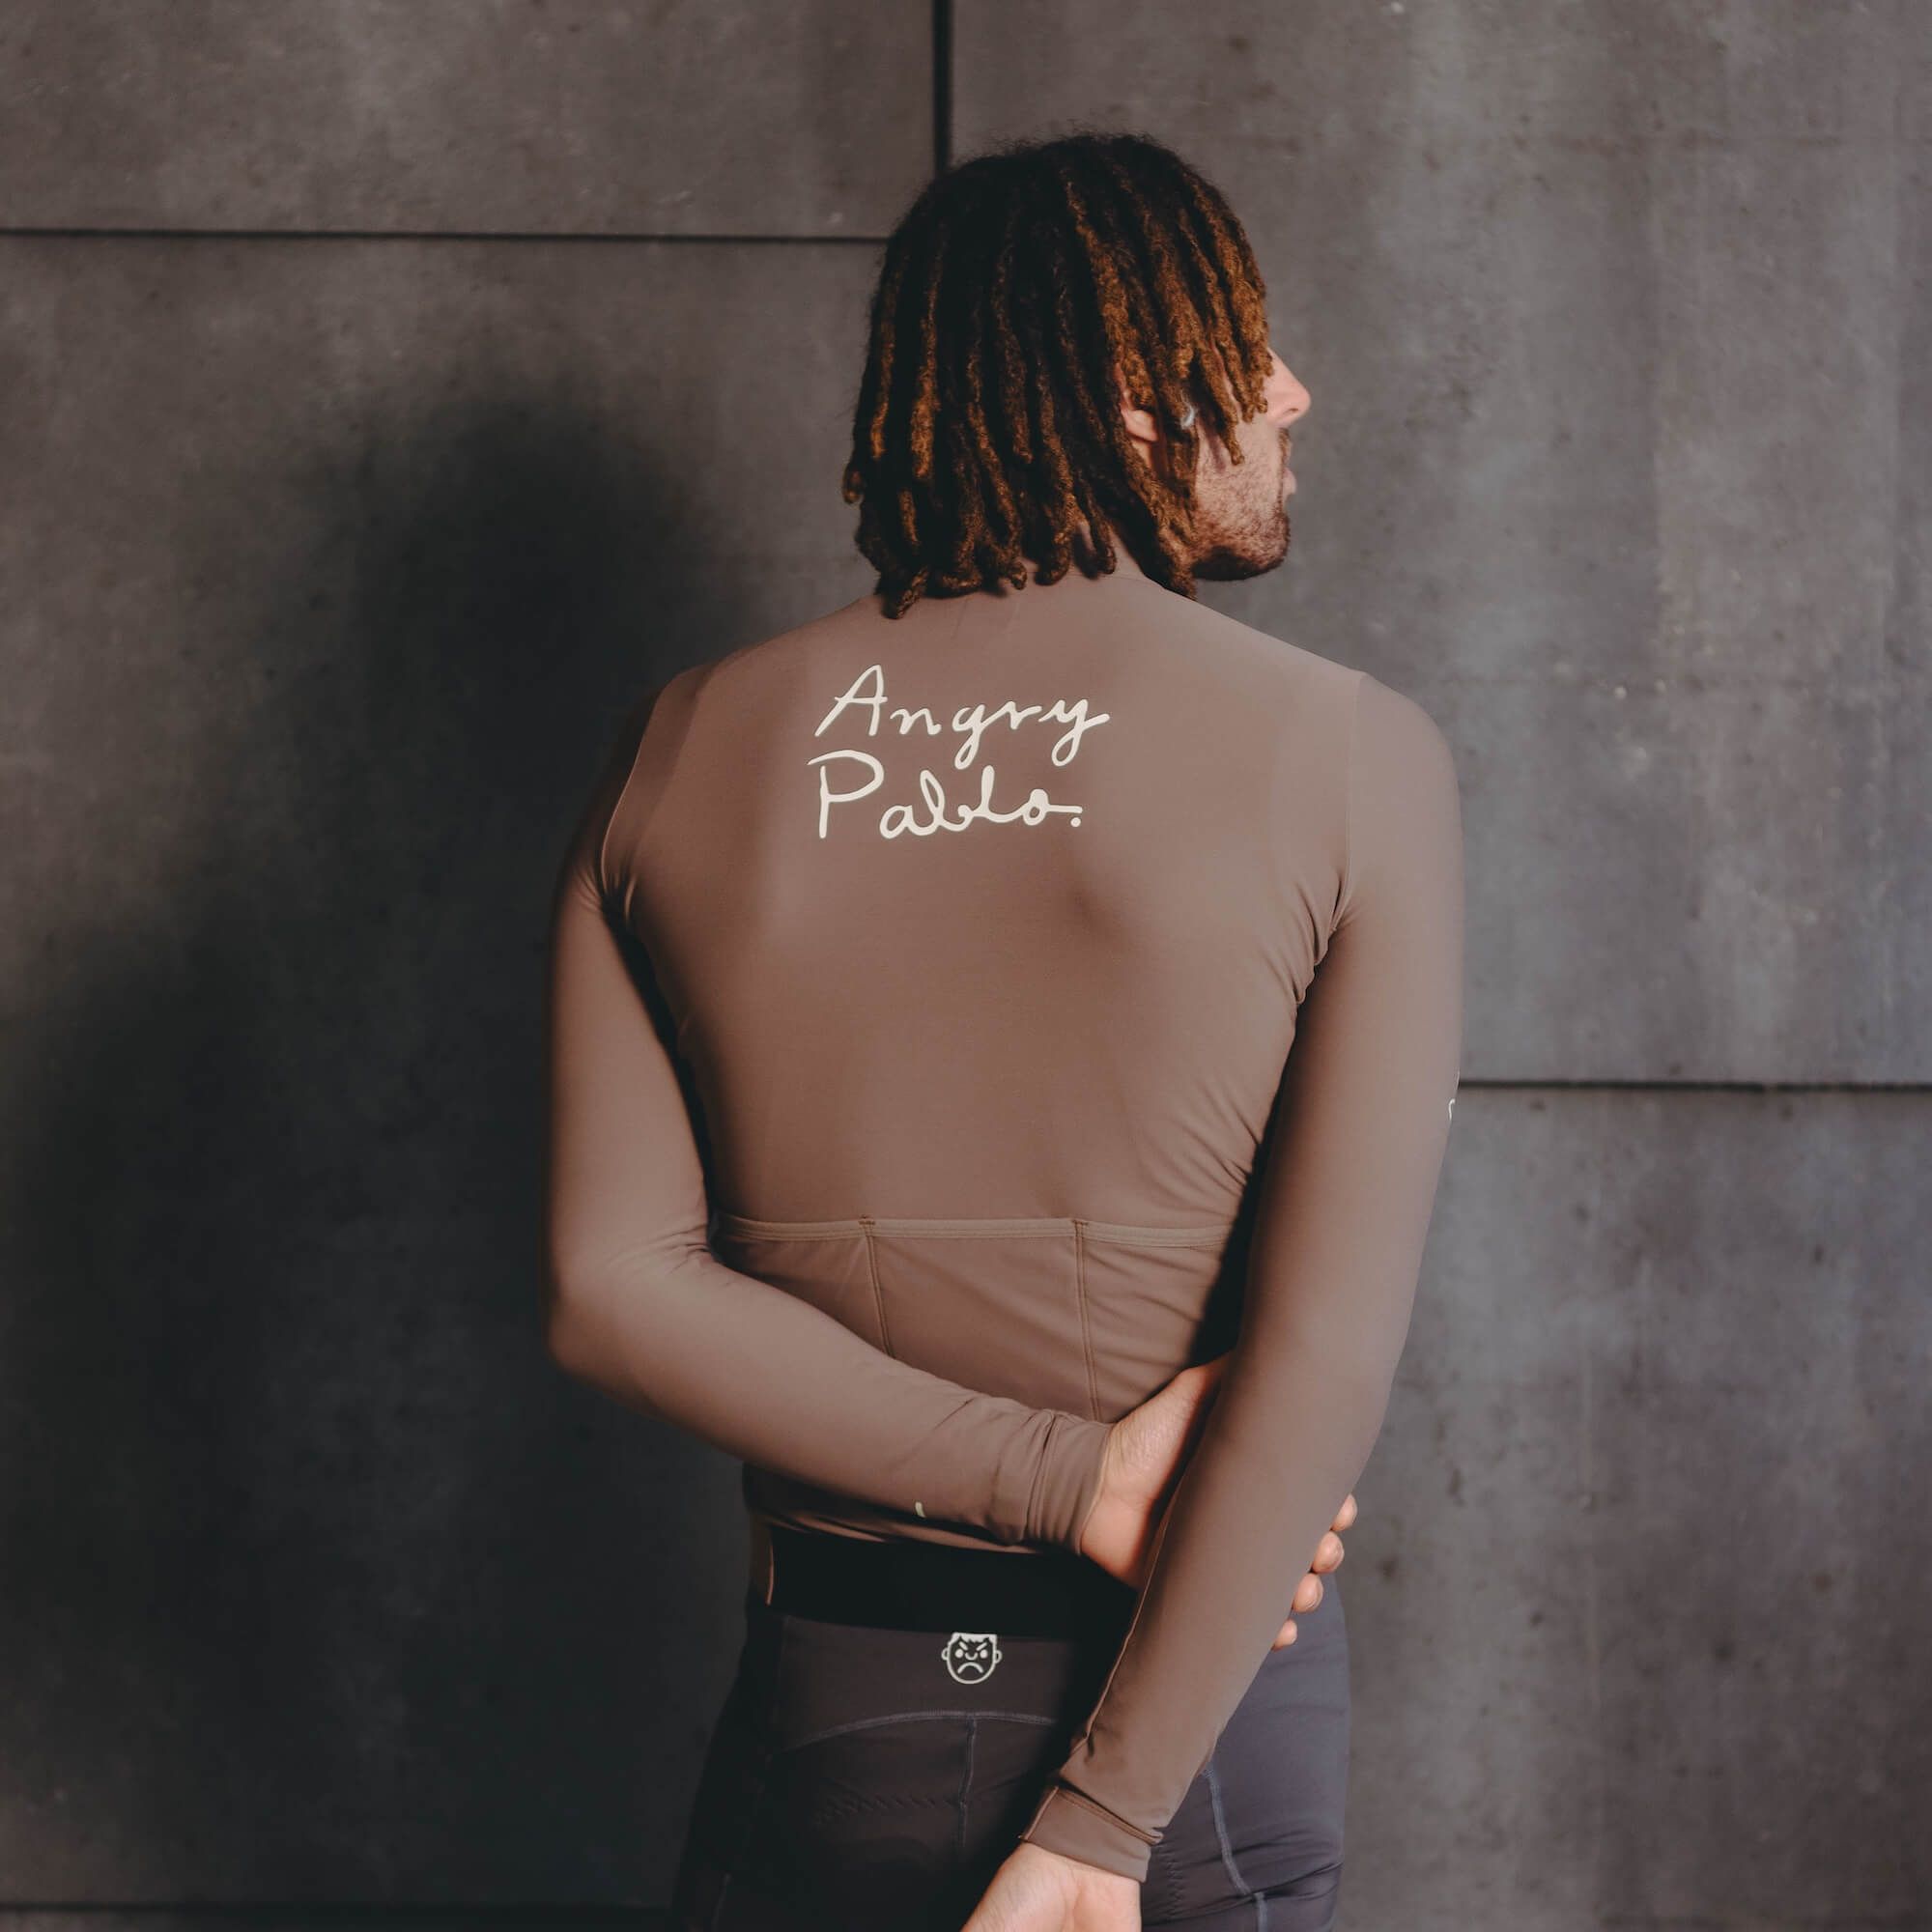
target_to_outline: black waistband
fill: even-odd
[[[877,1542],[772,1524],[769,1531],[772,1560],[770,1607],[809,1618],[875,1628],[1119,1641],[1131,1616],[1138,1593],[1088,1559],[1059,1548],[1009,1553],[900,1539]]]

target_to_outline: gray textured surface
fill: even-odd
[[[543,1358],[535,1315],[538,1000],[549,877],[595,760],[640,679],[824,610],[867,586],[837,488],[873,254],[839,238],[884,230],[923,178],[930,147],[926,9],[349,0],[0,0],[0,225],[290,229],[290,240],[0,240],[0,1925],[26,1932],[455,1924],[572,1925],[577,1902],[661,1902],[702,1741],[731,1669],[741,1547],[734,1465],[566,1380]],[[1345,1570],[1359,1714],[1343,1931],[1927,1932],[1927,1094],[1676,1093],[1670,1082],[1932,1080],[1926,240],[1932,9],[1844,0],[1297,0],[1196,8],[976,0],[954,9],[957,149],[1081,117],[1166,134],[1226,185],[1261,249],[1281,345],[1312,391],[1288,569],[1208,600],[1417,695],[1455,742],[1470,846],[1469,1080],[1637,1083],[1616,1092],[1464,1091],[1412,1341]],[[783,236],[806,245],[298,240],[321,229]],[[220,1899],[341,1901],[341,1912],[132,1908]]]
[[[0,1639],[8,1747],[0,1755],[0,1898],[653,1898],[732,1659],[723,1629],[744,1573],[735,1466],[567,1380],[544,1355],[537,1304],[538,1041],[547,896],[565,835],[623,708],[650,676],[845,600],[867,582],[836,485],[844,367],[868,266],[860,250],[0,241],[0,355],[12,394],[0,458],[0,675],[14,694],[0,788],[11,842],[0,915],[6,1341],[0,1351]]]
[[[1315,400],[1297,440],[1294,554],[1285,572],[1209,600],[1411,691],[1451,731],[1470,810],[1472,991],[1465,1069],[1471,1078],[1810,1081],[1932,1080],[1932,740],[1925,642],[1932,396],[1928,396],[1927,139],[1932,137],[1932,9],[1782,0],[1359,5],[1353,0],[1236,0],[1181,17],[1151,0],[983,1],[958,10],[955,127],[959,149],[1082,121],[1137,126],[1174,142],[1227,190],[1261,256],[1278,345]]]
[[[928,176],[932,154],[930,23],[924,7],[868,7],[864,0],[9,0],[0,11],[0,227],[792,236],[882,235]]]
[[[1424,1283],[1384,1435],[1356,1491],[1363,1509],[1343,1570],[1357,1709],[1343,1928],[1463,1928],[1923,1926],[1932,1920],[1932,1861],[1921,1827],[1932,1770],[1921,1644],[1932,1624],[1932,1527],[1922,1505],[1932,1429],[1922,1391],[1932,1350],[1932,1095],[1465,1092],[1459,1102]]]

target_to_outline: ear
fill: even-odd
[[[1120,393],[1120,403],[1123,423],[1129,436],[1151,447],[1162,440],[1157,421],[1150,410],[1136,405],[1123,386]]]
[[[1163,440],[1158,423],[1151,410],[1137,404],[1117,363],[1114,370],[1119,404],[1123,423],[1129,436],[1144,446],[1143,455],[1152,456],[1154,445]]]

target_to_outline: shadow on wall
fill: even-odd
[[[17,1279],[8,1302],[4,1635],[21,1695],[6,1862],[16,1897],[610,1898],[658,1880],[728,1666],[714,1625],[736,1606],[736,1465],[564,1378],[544,1353],[540,1320],[541,1003],[550,893],[570,827],[627,706],[647,681],[701,654],[688,640],[742,632],[745,612],[716,606],[717,569],[653,539],[673,526],[651,457],[598,421],[504,401],[412,420],[308,479],[313,514],[278,582],[215,589],[220,625],[183,655],[183,699],[221,717],[176,778],[175,867],[150,929],[95,930],[80,952],[48,963],[15,1107]],[[183,580],[219,580],[243,477],[209,510],[206,546],[177,563]]]

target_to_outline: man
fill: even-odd
[[[1462,854],[1456,778],[1443,737],[1420,708],[1373,678],[1205,611],[1194,580],[1257,574],[1287,554],[1290,432],[1310,399],[1268,344],[1262,276],[1223,197],[1167,149],[1136,136],[1081,135],[980,156],[934,181],[887,243],[844,486],[877,586],[841,610],[665,681],[633,713],[579,827],[557,894],[551,999],[550,1341],[564,1367],[744,1458],[753,1556],[739,1673],[708,1754],[671,1911],[678,1927],[968,1926],[971,1932],[1122,1932],[1140,1924],[1322,1932],[1336,1912],[1347,1741],[1346,1650],[1330,1571],[1403,1345],[1460,1066]]]

